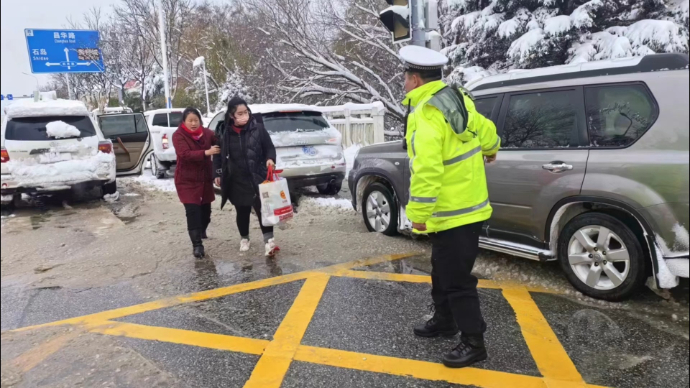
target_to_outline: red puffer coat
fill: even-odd
[[[206,128],[203,129],[203,136],[197,141],[184,129],[180,127],[176,131],[172,137],[173,144],[177,155],[177,164],[175,174],[175,184],[180,201],[185,204],[205,204],[213,202],[215,198],[213,183],[213,166],[211,157],[205,155],[205,151],[209,149],[212,145],[218,145],[218,141],[213,131]]]

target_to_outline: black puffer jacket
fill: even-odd
[[[265,181],[268,173],[266,165],[267,160],[276,160],[276,150],[270,137],[259,117],[252,115],[250,120],[238,135],[232,128],[232,120],[226,121],[222,134],[218,134],[221,139],[221,154],[214,156],[214,163],[215,177],[220,177],[222,193],[221,209],[229,199],[234,206],[252,206],[258,195],[258,185]]]

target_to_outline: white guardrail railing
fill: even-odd
[[[349,103],[338,106],[319,106],[318,108],[333,126],[341,133],[343,147],[346,148],[354,144],[369,145],[384,142],[384,121],[385,109],[383,103],[379,102],[375,102],[370,104],[359,104]]]

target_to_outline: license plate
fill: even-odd
[[[302,149],[303,149],[303,153],[310,156],[316,156],[318,152],[314,146],[303,146]]]
[[[71,154],[69,153],[47,152],[49,153],[44,153],[41,158],[44,163],[54,163],[64,161],[71,160]]]

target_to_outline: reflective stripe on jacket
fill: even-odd
[[[404,104],[411,106],[407,122],[406,138],[411,171],[410,198],[406,210],[407,219],[415,223],[426,223],[428,233],[438,232],[489,219],[492,213],[488,193],[483,156],[496,155],[501,145],[494,123],[477,112],[473,102],[466,92],[450,88],[440,80],[426,84],[407,94]]]

